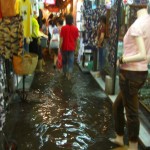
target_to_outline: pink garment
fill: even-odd
[[[136,37],[138,36],[143,37],[147,54],[150,54],[150,15],[145,15],[135,20],[135,21],[128,30],[125,36],[124,37],[124,52],[123,56],[125,57],[135,55],[138,53],[138,49],[135,38]],[[124,64],[121,65],[121,69],[127,70],[138,71],[144,71],[148,70],[147,64],[148,64],[146,60],[145,61],[135,62]]]

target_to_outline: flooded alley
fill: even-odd
[[[114,136],[112,113],[112,105],[110,101],[105,94],[99,87],[90,74],[83,74],[76,65],[75,67],[73,76],[71,80],[65,79],[60,72],[53,70],[52,66],[48,65],[45,68],[45,72],[40,74],[35,74],[26,102],[22,102],[19,97],[13,101],[8,110],[6,117],[6,122],[4,128],[4,133],[8,139],[12,139],[16,141],[18,146],[18,150],[58,150],[62,149],[67,150],[108,150],[113,148],[116,146],[109,142],[108,138]]]

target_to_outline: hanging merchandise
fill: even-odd
[[[0,3],[0,21],[2,19],[2,15],[1,6],[1,1]]]
[[[126,5],[127,4],[127,0],[123,0],[123,4]]]
[[[32,11],[37,13],[36,14],[38,17],[39,15],[39,11],[38,0],[30,0],[32,4]]]
[[[133,0],[127,0],[127,2],[129,5],[133,4]]]
[[[4,76],[3,60],[1,57],[0,57],[0,131],[2,131],[3,125],[5,121],[5,117],[4,106],[4,95],[3,95],[5,87]]]
[[[30,37],[31,37],[32,29],[32,5],[30,0],[20,0],[19,9],[19,14],[22,16],[23,20],[23,28],[24,36],[25,38]]]
[[[23,56],[19,55],[13,55],[13,64],[14,72],[18,75],[25,75],[32,74],[34,72],[37,65],[38,60],[38,56],[37,55],[33,53],[28,53],[30,54],[24,54]]]
[[[2,16],[5,17],[9,17],[16,16],[18,13],[18,0],[0,0],[1,6]]]
[[[19,16],[16,16],[12,17],[3,17],[3,19],[0,23],[0,55],[2,55],[7,59],[9,59],[15,52],[16,54],[20,51],[21,53],[23,50],[23,35],[22,18]]]
[[[111,2],[111,0],[105,0],[105,5],[107,9],[110,9],[112,5]]]

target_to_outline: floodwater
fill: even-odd
[[[18,146],[18,150],[84,150],[107,150],[111,149],[115,146],[107,140],[114,135],[113,128],[112,109],[112,105],[110,101],[105,94],[100,88],[90,74],[85,74],[81,72],[77,66],[75,67],[73,77],[72,75],[72,80],[69,81],[63,77],[61,73],[53,70],[53,68],[46,66],[45,70],[48,72],[40,74],[36,74],[32,83],[26,102],[23,102],[19,100],[15,100],[10,106],[9,110],[6,117],[6,123],[4,129],[5,134],[8,139],[12,139],[16,141]]]

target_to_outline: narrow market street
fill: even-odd
[[[58,150],[62,149],[67,150],[107,150],[115,148],[117,146],[109,142],[108,138],[114,136],[113,124],[112,109],[112,105],[110,101],[107,97],[105,93],[101,90],[90,74],[85,74],[81,72],[77,66],[75,66],[73,75],[71,80],[65,79],[60,72],[54,70],[51,63],[47,62],[44,73],[36,73],[30,88],[26,102],[22,102],[19,97],[13,101],[8,110],[6,117],[6,122],[4,128],[4,133],[8,139],[12,139],[16,141],[18,146],[18,150]]]

